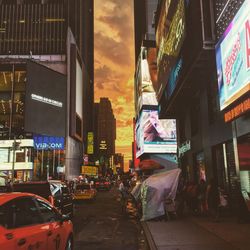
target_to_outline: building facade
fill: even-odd
[[[245,197],[249,191],[249,172],[250,168],[249,139],[250,126],[249,113],[249,91],[242,88],[240,94],[231,93],[234,89],[238,93],[238,86],[244,85],[249,79],[249,71],[244,72],[245,66],[241,68],[234,63],[238,52],[243,54],[242,65],[247,65],[249,26],[249,12],[243,10],[241,5],[245,3],[245,10],[249,8],[249,1],[185,1],[181,0],[167,6],[169,1],[162,1],[158,7],[156,33],[168,22],[159,38],[162,43],[157,42],[158,77],[157,96],[159,101],[160,117],[174,116],[177,120],[179,164],[184,175],[188,179],[199,183],[202,178],[208,182],[212,177],[216,179],[220,187],[227,191],[231,208],[235,210],[240,198]],[[233,88],[228,89],[225,95],[225,90],[230,83],[224,84],[227,79],[238,79]],[[228,68],[223,64],[227,57],[223,48],[227,48],[229,55],[231,50],[235,57],[228,57]],[[234,25],[240,27],[239,40],[234,32]],[[222,75],[224,67],[228,75]],[[232,45],[236,40],[239,47]],[[231,36],[227,40],[227,34]],[[234,48],[238,48],[237,53]],[[238,78],[238,74],[243,77]]]
[[[87,119],[85,109],[86,97],[94,94],[91,87],[87,96],[86,90],[93,79],[93,71],[86,63],[92,63],[91,54],[86,55],[86,32],[93,32],[90,25],[88,30],[83,29],[89,19],[84,18],[84,11],[88,12],[91,18],[91,12],[85,10],[88,1],[83,2],[78,0],[71,1],[65,0],[17,0],[15,1],[0,1],[0,61],[1,67],[0,98],[1,102],[0,117],[0,129],[1,149],[5,156],[0,161],[0,170],[4,171],[11,177],[13,172],[16,178],[24,181],[30,179],[45,179],[51,177],[65,178],[69,179],[79,175],[83,152],[86,139],[84,125]],[[15,163],[18,159],[17,153],[24,154],[30,150],[28,161],[32,163],[28,174],[26,174],[26,163],[15,171]],[[9,140],[20,143],[20,152],[15,152],[14,147],[6,146]],[[30,140],[27,147],[25,140]],[[89,41],[89,49],[93,48]],[[28,160],[23,157],[24,163]],[[12,161],[14,166],[10,167]]]
[[[156,45],[157,35],[155,31],[156,13],[158,6],[158,1],[154,0],[145,0],[143,1],[136,1],[135,6],[135,33],[139,32],[135,36],[135,56],[136,66],[134,90],[135,104],[134,142],[133,149],[133,167],[138,170],[139,164],[139,160],[152,159],[159,162],[168,169],[175,167],[177,167],[176,154],[176,123],[175,119],[160,119],[158,109],[158,101],[156,97],[157,73],[157,68]],[[141,15],[141,11],[140,7],[144,10],[144,14]]]
[[[100,165],[108,167],[110,166],[110,160],[115,154],[116,127],[116,120],[114,116],[111,103],[109,99],[102,97],[104,98],[100,98],[100,102],[99,103],[95,103],[95,133],[94,131],[95,137],[95,156],[99,161]]]

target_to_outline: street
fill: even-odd
[[[130,203],[126,213],[122,211],[122,207],[119,198],[119,193],[114,186],[110,191],[99,191],[95,200],[93,201],[87,201],[77,202],[75,205],[75,212],[73,220],[74,228],[74,232],[75,250],[85,249],[86,250],[90,249],[92,250],[96,249],[121,250],[148,250],[147,244],[142,231],[139,221],[136,217],[136,213]]]

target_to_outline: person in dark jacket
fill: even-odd
[[[219,208],[220,200],[218,186],[215,180],[212,178],[209,183],[207,188],[206,195],[206,199],[209,213],[216,222],[220,221],[219,220]]]

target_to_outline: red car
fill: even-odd
[[[48,201],[41,197],[33,194],[25,193],[4,193],[0,195],[0,249],[12,250],[19,249],[32,249],[47,250],[47,249],[54,250],[68,250],[73,249],[73,227],[72,223],[67,216],[60,214]]]
[[[97,190],[110,190],[111,188],[111,182],[109,180],[105,179],[100,179],[95,182],[95,186]]]

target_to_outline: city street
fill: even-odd
[[[75,250],[85,249],[86,250],[90,249],[92,250],[96,249],[109,250],[147,250],[148,248],[139,222],[136,218],[136,214],[133,208],[129,205],[126,213],[122,212],[122,207],[120,201],[118,192],[115,187],[108,191],[99,191],[95,200],[93,201],[82,201],[75,204],[75,214],[73,219],[75,243]]]

